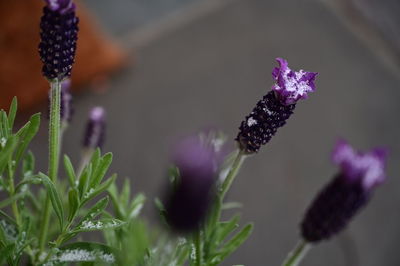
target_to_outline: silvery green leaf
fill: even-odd
[[[79,193],[77,189],[78,188],[71,188],[68,194],[69,209],[68,220],[70,223],[74,218],[79,208],[80,204]]]
[[[8,138],[3,149],[1,149],[0,154],[0,175],[1,175],[9,162],[13,153],[16,148],[17,144],[17,137],[13,136],[12,136]]]
[[[42,173],[39,174],[42,179],[42,181],[47,190],[49,196],[54,210],[59,220],[61,230],[63,228],[64,222],[64,211],[60,196],[54,184],[47,176]]]
[[[142,209],[146,199],[145,195],[141,193],[139,193],[134,199],[131,203],[131,204],[127,218],[130,220],[136,217],[140,214],[141,209]]]
[[[18,136],[19,140],[18,146],[16,150],[15,159],[16,163],[18,163],[21,159],[25,152],[29,144],[38,131],[39,130],[40,122],[40,113],[39,113],[32,115],[28,123],[22,128],[17,132],[16,136]]]
[[[112,153],[108,153],[101,157],[101,158],[96,168],[93,169],[93,176],[91,177],[90,184],[90,188],[96,188],[100,183],[104,177],[108,169],[111,164],[113,156]]]
[[[77,180],[73,165],[72,164],[68,156],[66,155],[64,155],[64,164],[65,170],[67,174],[69,182],[71,187],[75,187],[76,186],[76,182]]]
[[[222,262],[225,258],[235,251],[239,246],[243,244],[243,243],[250,235],[253,229],[253,225],[252,224],[248,224],[238,233],[227,242],[226,242],[221,250],[211,259],[210,264],[211,265],[217,265]]]
[[[81,242],[77,242],[64,246],[59,249],[59,252],[50,259],[49,262],[57,263],[61,264],[65,263],[78,262],[101,262],[106,263],[112,265],[115,261],[115,257],[111,248],[105,245],[99,243]]]
[[[116,174],[113,175],[94,189],[92,188],[84,194],[82,198],[81,205],[82,206],[87,202],[95,197],[101,193],[107,190],[110,186],[115,180],[117,176],[116,177]]]
[[[8,116],[8,122],[10,129],[11,130],[12,130],[14,123],[16,115],[17,109],[17,98],[15,97],[14,96],[10,106]],[[10,132],[11,134],[11,131]]]
[[[73,231],[74,233],[79,232],[86,232],[93,231],[102,230],[120,227],[124,224],[124,222],[116,219],[110,218],[106,218],[102,219],[96,220],[95,221],[88,219],[81,222],[79,226],[76,227]]]
[[[28,152],[25,156],[23,160],[22,171],[22,173],[24,177],[33,175],[35,167],[35,159],[34,154],[30,151],[28,151]]]

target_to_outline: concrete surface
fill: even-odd
[[[192,133],[206,126],[218,126],[233,140],[240,122],[272,85],[271,70],[276,64],[274,58],[280,56],[288,59],[291,67],[319,72],[316,92],[306,101],[300,103],[288,123],[259,154],[248,159],[229,194],[229,199],[244,203],[242,223],[255,222],[255,232],[241,249],[228,259],[224,265],[242,264],[249,265],[279,265],[298,239],[298,224],[305,209],[317,191],[332,177],[336,170],[330,161],[330,152],[337,137],[346,138],[357,147],[365,149],[373,146],[382,145],[389,147],[388,182],[378,190],[372,202],[355,220],[344,234],[327,243],[322,243],[312,250],[302,265],[315,266],[361,265],[366,266],[400,266],[399,244],[400,240],[399,145],[399,82],[361,42],[348,31],[324,5],[317,1],[307,0],[291,1],[233,0],[230,4],[154,40],[136,51],[136,66],[123,71],[110,82],[111,90],[101,94],[85,93],[75,98],[76,116],[65,138],[65,151],[77,159],[85,117],[90,107],[103,104],[108,110],[108,135],[105,151],[113,150],[115,158],[112,168],[121,177],[130,176],[135,191],[144,191],[151,197],[158,194],[164,181],[165,168],[168,163],[168,151],[170,144],[180,136]],[[46,131],[43,127],[34,146],[39,157],[46,158]],[[104,23],[112,23],[113,19],[105,15],[100,17]],[[151,213],[151,200],[146,213]],[[43,162],[38,162],[44,168]]]

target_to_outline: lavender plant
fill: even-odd
[[[247,240],[253,229],[253,224],[239,226],[239,214],[227,219],[222,218],[222,211],[235,207],[235,203],[225,202],[225,197],[246,158],[257,153],[262,146],[267,144],[292,115],[298,100],[307,98],[309,93],[315,91],[315,80],[317,73],[302,70],[294,71],[289,68],[286,60],[278,58],[279,67],[274,68],[272,74],[276,82],[241,124],[236,139],[237,149],[228,154],[225,135],[212,131],[191,136],[178,143],[171,156],[171,166],[168,170],[169,187],[164,198],[154,200],[164,226],[150,228],[140,214],[146,200],[144,194],[131,195],[129,178],[124,180],[122,188],[117,188],[115,174],[106,178],[113,157],[111,153],[102,154],[101,149],[105,139],[106,117],[103,107],[95,107],[90,111],[83,139],[81,163],[75,167],[67,154],[63,156],[63,173],[59,172],[62,138],[72,117],[72,98],[69,88],[78,35],[78,19],[75,13],[76,7],[72,0],[46,0],[40,25],[39,55],[43,63],[42,73],[50,83],[49,126],[49,148],[48,171],[44,173],[35,171],[35,155],[27,149],[39,129],[40,114],[33,115],[25,125],[15,132],[14,125],[17,109],[17,99],[13,100],[8,112],[0,110],[0,189],[8,196],[0,202],[0,265],[67,265],[71,264],[88,265],[219,265]],[[329,238],[341,231],[360,208],[366,205],[374,188],[384,181],[384,151],[378,150],[368,153],[357,153],[346,143],[340,142],[334,153],[334,161],[341,167],[339,173],[317,197],[307,212],[301,225],[302,241],[283,263],[288,266],[298,264],[310,245]],[[102,243],[82,241],[86,238],[83,232],[101,231]]]

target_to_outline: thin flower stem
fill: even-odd
[[[49,162],[48,175],[50,179],[54,182],[56,181],[57,177],[59,163],[60,147],[60,133],[61,129],[60,124],[60,105],[61,83],[58,79],[56,79],[50,82],[51,88],[50,116],[49,129]],[[41,223],[41,227],[39,241],[39,246],[41,251],[43,251],[47,240],[47,236],[50,217],[50,206],[51,208],[50,200],[48,196],[46,196],[45,206]]]
[[[303,240],[302,239],[288,255],[284,262],[283,262],[282,266],[298,266],[307,253],[311,247],[310,243],[307,242]]]
[[[221,197],[220,198],[222,202],[227,192],[230,188],[243,162],[245,157],[242,151],[238,151],[238,152],[225,179],[222,184],[219,197]]]
[[[194,240],[196,258],[196,262],[195,266],[201,266],[203,261],[202,258],[203,254],[202,251],[201,234],[201,230],[199,229],[194,232],[194,237],[193,242]]]

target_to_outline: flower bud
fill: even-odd
[[[71,75],[72,66],[74,62],[75,57],[78,29],[78,19],[75,13],[75,4],[70,0],[46,0],[47,5],[43,9],[43,14],[40,25],[40,34],[41,40],[39,46],[39,52],[41,60],[43,63],[42,72],[45,77],[50,80],[57,79],[60,81]]]
[[[214,149],[211,145],[207,145],[196,137],[191,137],[184,140],[177,146],[173,155],[175,165],[179,170],[179,176],[169,194],[166,204],[166,218],[171,228],[177,231],[184,232],[194,230],[198,228],[205,218],[215,192],[214,187],[217,176],[218,164],[218,160]]]
[[[285,125],[287,120],[292,114],[298,100],[307,98],[309,92],[313,92],[315,89],[314,81],[317,73],[301,70],[297,72],[293,71],[289,68],[286,60],[279,58],[276,59],[280,66],[273,69],[272,75],[277,82],[272,87],[272,91],[266,94],[257,104],[253,110],[240,125],[238,135],[235,140],[238,141],[240,149],[246,154],[257,153],[261,146],[269,142],[272,137],[276,134],[277,129]]]
[[[343,141],[339,141],[333,153],[333,161],[340,166],[340,171],[334,178],[316,197],[307,211],[301,224],[302,237],[309,242],[317,242],[322,240],[326,240],[343,230],[358,211],[367,204],[374,189],[385,181],[385,166],[386,152],[382,149],[376,149],[366,153],[355,152],[352,147]]]
[[[98,147],[101,148],[103,147],[105,136],[105,126],[106,128],[105,119],[105,112],[104,108],[100,107],[95,107],[90,110],[89,117],[86,127],[83,143],[84,148],[95,149]]]

